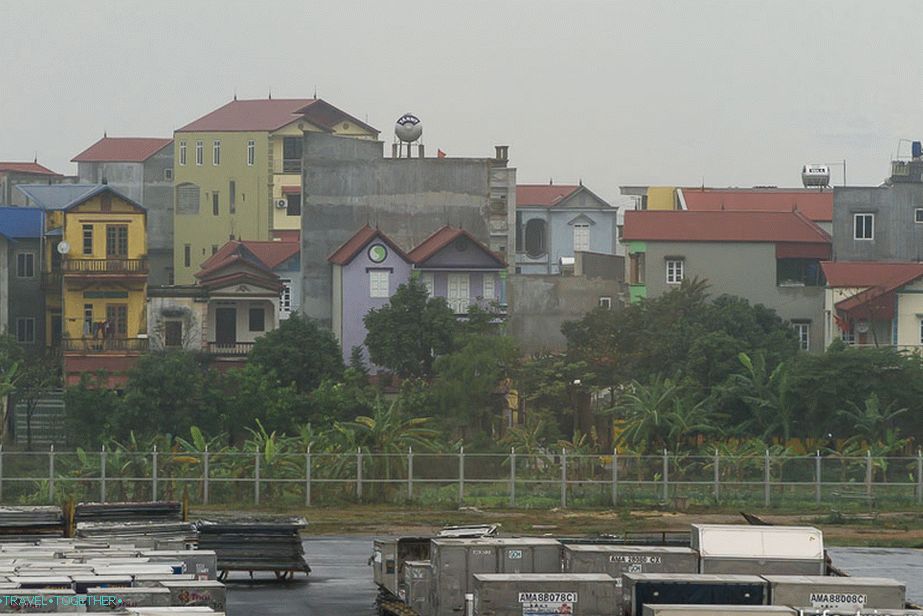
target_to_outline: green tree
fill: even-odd
[[[428,426],[432,420],[426,417],[407,418],[402,415],[397,401],[387,402],[379,397],[374,403],[371,415],[359,417],[345,425],[355,431],[357,444],[374,453],[405,453],[411,446],[422,450],[436,450],[440,447],[439,431]]]
[[[293,385],[300,393],[308,393],[312,391],[326,379],[338,380],[342,378],[344,367],[340,348],[332,332],[319,326],[316,321],[295,313],[281,323],[279,328],[264,335],[257,340],[247,359],[283,385]]]
[[[894,443],[900,440],[898,437],[900,429],[895,426],[895,420],[909,410],[905,407],[896,409],[896,400],[883,406],[877,393],[872,393],[866,398],[861,406],[850,400],[846,400],[846,407],[837,412],[837,416],[847,422],[851,435],[846,443],[864,443],[869,446],[889,442]]]
[[[24,407],[26,419],[27,447],[31,450],[33,435],[32,423],[34,414],[40,401],[44,397],[53,389],[61,385],[60,358],[55,354],[48,352],[36,352],[25,354],[15,384],[15,400]]]
[[[787,363],[780,363],[771,370],[763,353],[758,353],[753,358],[742,352],[739,356],[739,362],[744,368],[743,372],[731,376],[724,393],[730,393],[732,399],[739,400],[743,405],[744,414],[736,417],[740,432],[747,436],[754,436],[766,442],[775,437],[780,439],[784,445],[793,435],[799,410],[799,403],[793,392],[790,368]]]
[[[455,347],[455,336],[459,326],[453,313],[443,298],[431,298],[424,284],[415,277],[408,282],[400,285],[388,304],[377,309],[372,309],[364,318],[367,334],[365,341],[371,360],[404,378],[416,377],[431,378],[435,358],[453,351]]]
[[[310,409],[309,396],[300,392],[293,383],[280,384],[274,375],[266,372],[262,367],[249,361],[243,368],[230,370],[220,378],[223,402],[221,408],[222,424],[220,428],[228,433],[229,443],[241,443],[248,435],[247,428],[259,420],[270,430],[291,431],[299,424],[310,419]]]
[[[115,391],[108,389],[108,375],[104,372],[97,373],[83,373],[78,384],[67,389],[65,393],[65,417],[64,421],[69,444],[89,449],[97,449],[112,437],[115,423],[121,412],[121,400]]]

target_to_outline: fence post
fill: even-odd
[[[408,492],[408,500],[412,500],[413,496],[413,458],[412,447],[408,447],[408,487],[407,485]]]
[[[100,467],[100,502],[106,502],[107,463],[107,454],[105,446],[104,444],[101,448]]]
[[[158,492],[158,455],[157,446],[154,444],[152,452],[152,500],[157,502]]]
[[[566,449],[562,447],[561,458],[561,509],[566,508],[567,504],[567,464]]]
[[[3,475],[2,470],[2,463],[3,457],[2,444],[0,444],[0,502],[2,502],[2,481]]]
[[[820,453],[818,449],[815,456],[815,496],[816,504],[820,505],[822,498],[822,461]]]
[[[357,472],[356,477],[357,481],[356,494],[358,499],[361,500],[362,496],[362,460],[361,445],[357,449]]]
[[[771,466],[770,450],[765,450],[764,465],[764,506],[769,507],[771,503],[771,486],[770,482]]]
[[[54,501],[54,445],[51,443],[49,451],[49,486],[48,491],[49,497],[49,501],[52,502]]]
[[[872,459],[870,450],[867,450],[866,463],[866,476],[865,480],[866,486],[866,495],[870,497],[872,493]]]
[[[669,497],[669,466],[668,453],[665,448],[663,451],[663,502],[666,503]]]
[[[260,450],[258,446],[255,453],[254,482],[254,503],[259,506],[260,498]]]
[[[923,504],[923,449],[918,449],[917,464],[917,486],[918,490],[917,499],[918,504]],[[0,449],[0,495],[2,495],[2,449]]]
[[[509,490],[510,498],[510,507],[515,507],[516,499],[516,462],[515,447],[511,448],[510,461],[510,486]]]
[[[464,473],[465,469],[464,464],[464,446],[460,446],[458,465],[459,471],[458,498],[459,504],[462,504],[464,500]]]
[[[311,504],[311,449],[309,444],[305,456],[305,506],[310,508]]]
[[[611,498],[612,506],[615,507],[618,503],[618,455],[617,448],[614,448],[612,462],[612,475]]]
[[[209,480],[210,456],[207,443],[204,448],[203,459],[203,505],[209,505]]]

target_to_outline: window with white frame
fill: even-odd
[[[255,140],[249,140],[247,144],[247,165],[252,167],[255,163]]]
[[[573,226],[574,251],[589,251],[590,243],[590,226],[586,223],[578,223]]]
[[[611,301],[612,303],[611,297],[607,296],[601,296],[598,301],[598,305],[606,310],[611,309]]]
[[[187,146],[186,141],[179,141],[179,166],[186,166],[187,156]]]
[[[195,145],[195,162],[197,166],[202,166],[204,163],[204,141],[197,141]]]
[[[33,278],[35,275],[35,254],[31,252],[17,253],[16,272],[18,278]]]
[[[915,210],[914,219],[915,223],[923,223],[923,208],[916,208]]]
[[[859,240],[874,240],[874,214],[870,213],[858,213],[854,215],[854,239]]]
[[[810,344],[810,321],[797,321],[792,323],[794,329],[799,342],[799,348],[804,351],[809,350]]]
[[[435,293],[434,272],[423,272],[420,276],[420,280],[425,287],[428,293],[429,297],[435,297]]]
[[[282,279],[281,282],[282,286],[280,294],[280,301],[279,310],[280,318],[284,319],[290,317],[292,310],[292,281],[289,279]]]
[[[482,296],[484,300],[491,301],[497,299],[496,288],[496,283],[495,274],[489,273],[484,275],[483,282]]]
[[[684,278],[684,259],[678,258],[670,258],[666,260],[666,282],[669,284],[680,284]]]
[[[220,166],[221,152],[221,144],[220,140],[214,140],[213,143],[213,166]]]
[[[386,298],[390,297],[389,290],[389,276],[390,272],[387,270],[369,270],[370,292],[370,298]]]
[[[18,343],[25,344],[33,344],[35,341],[35,319],[31,317],[16,318],[16,338]]]

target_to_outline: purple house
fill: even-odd
[[[458,316],[466,315],[472,303],[486,307],[494,303],[506,305],[505,280],[506,265],[503,260],[463,229],[447,226],[439,229],[407,254],[381,231],[366,225],[327,258],[333,268],[333,328],[347,361],[354,346],[363,346],[366,333],[363,319],[369,310],[386,305],[399,285],[409,280],[412,274],[418,274],[433,297],[444,297]]]

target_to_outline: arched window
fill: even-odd
[[[546,253],[546,224],[544,220],[540,219],[530,219],[525,226],[525,249],[528,256],[534,258],[542,256]]]
[[[200,205],[200,187],[192,183],[183,183],[176,186],[176,214],[198,214]]]

